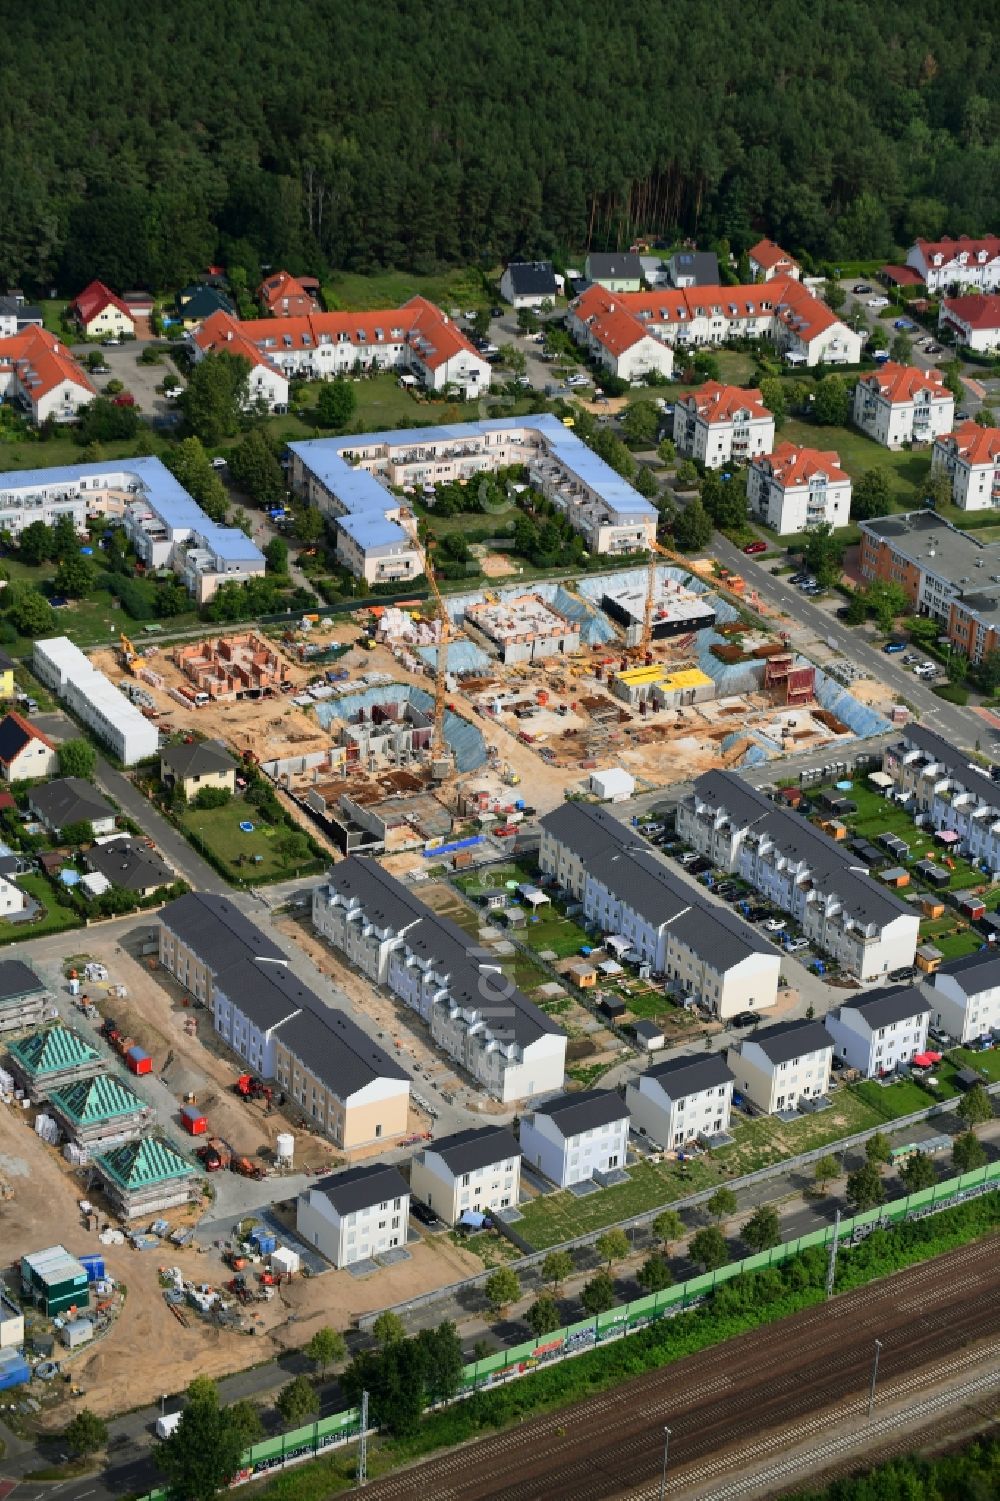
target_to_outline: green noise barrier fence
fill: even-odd
[[[698,1305],[712,1290],[740,1274],[778,1265],[808,1248],[829,1246],[834,1236],[834,1226],[827,1226],[661,1291],[618,1306],[606,1312],[465,1365],[458,1398],[592,1348],[608,1340],[634,1333],[658,1319],[675,1316]],[[839,1222],[838,1245],[855,1245],[876,1230],[945,1210],[991,1190],[1000,1177],[1000,1162],[996,1162]],[[355,1407],[250,1447],[232,1484],[238,1484],[274,1469],[315,1457],[327,1448],[357,1437],[361,1416]],[[140,1501],[165,1501],[165,1489],[151,1491]]]

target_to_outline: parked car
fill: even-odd
[[[220,456],[216,456],[211,459],[211,466],[216,469],[221,469],[227,467],[227,460]]]
[[[686,867],[690,873],[696,875],[700,875],[707,871],[711,870],[711,862],[703,857],[698,857]]]
[[[855,295],[862,295],[871,293],[873,289],[871,286],[862,282],[862,283],[855,284],[852,290]]]
[[[904,651],[904,644],[900,642],[890,641],[883,647],[883,651],[889,655],[900,653]]]
[[[739,1013],[730,1019],[730,1028],[743,1028],[754,1025],[758,1018],[758,1014],[749,1011]]]
[[[411,1198],[410,1209],[413,1216],[421,1223],[427,1227],[442,1227],[442,1221],[430,1208],[421,1202]]]
[[[765,932],[778,933],[783,931],[786,927],[786,923],[784,919],[774,918],[768,918],[764,923]]]
[[[767,543],[759,539],[748,544],[743,547],[743,552],[748,555],[754,555],[767,551]]]
[[[915,973],[912,967],[907,966],[890,971],[887,978],[894,983],[908,983],[912,981]]]
[[[569,377],[566,383],[571,388],[578,388],[590,385],[591,381],[590,377],[580,374],[576,374]]]
[[[889,306],[889,299],[882,295],[876,295],[868,298],[868,306],[874,308],[881,309]]]
[[[786,946],[789,953],[801,952],[809,947],[809,941],[803,937],[799,937],[788,941]]]

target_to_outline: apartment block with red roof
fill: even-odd
[[[320,310],[314,290],[315,282],[312,278],[303,279],[294,277],[284,269],[266,278],[257,289],[257,298],[264,310],[272,317],[304,316]]]
[[[746,464],[756,456],[769,454],[774,447],[775,425],[773,416],[763,403],[761,391],[725,385],[708,380],[697,390],[679,398],[674,409],[673,437],[678,453],[699,461],[707,468],[719,468],[727,464]]]
[[[852,486],[850,476],[840,468],[839,454],[834,451],[820,451],[784,442],[776,447],[772,453],[755,458],[748,469],[747,495],[752,515],[781,534],[802,532],[811,526],[826,522],[835,527],[846,525],[849,519]]]
[[[950,432],[954,421],[954,397],[937,371],[888,362],[878,369],[860,377],[854,392],[853,421],[859,429],[876,442],[890,449],[898,449],[906,443],[930,442],[942,434]]]
[[[801,266],[786,252],[771,240],[764,238],[751,248],[748,253],[751,275],[755,282],[766,282],[778,277],[789,277],[797,280],[801,280]]]
[[[938,241],[918,239],[907,253],[906,262],[921,274],[929,293],[956,286],[984,291],[1000,291],[1000,237],[993,235],[976,239],[965,236],[954,239],[945,237]]]
[[[11,399],[37,426],[50,418],[58,422],[76,421],[82,408],[95,399],[96,391],[80,365],[65,346],[54,335],[42,328],[32,326],[11,337],[0,339],[0,398]]]
[[[935,442],[932,454],[932,473],[944,471],[951,475],[953,504],[964,510],[1000,509],[1000,428],[983,428],[970,419],[941,437]]]
[[[67,312],[68,316],[77,323],[82,333],[89,337],[134,337],[135,325],[133,313],[128,304],[101,281],[95,279],[70,303]]]
[[[964,296],[943,299],[939,309],[938,327],[940,331],[954,334],[963,345],[976,352],[992,352],[1000,349],[1000,295],[986,294],[972,294]]]

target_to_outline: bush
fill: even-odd
[[[199,790],[194,799],[192,806],[198,809],[207,810],[225,806],[231,800],[232,794],[228,788],[204,787]]]
[[[959,706],[967,705],[969,698],[968,690],[959,685],[950,683],[937,686],[932,690],[936,695],[947,702]]]

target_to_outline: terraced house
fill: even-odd
[[[385,986],[428,1024],[434,1041],[492,1095],[505,1102],[530,1098],[562,1087],[567,1039],[560,1028],[504,977],[497,961],[477,948],[475,941],[448,919],[436,915],[372,859],[351,856],[332,870],[326,883],[314,888],[312,918],[316,931],[374,983]]]
[[[681,837],[720,868],[737,873],[765,897],[794,918],[811,944],[826,953],[861,981],[876,980],[893,970],[913,964],[919,928],[919,916],[855,865],[846,851],[797,814],[789,813],[733,773],[712,770],[696,780],[693,791],[678,806],[677,827]]]
[[[1000,873],[1000,785],[966,755],[930,728],[914,723],[905,727],[897,744],[887,749],[883,765],[898,791],[913,796],[915,811],[936,831],[952,830],[962,838],[957,850],[993,877]]]

